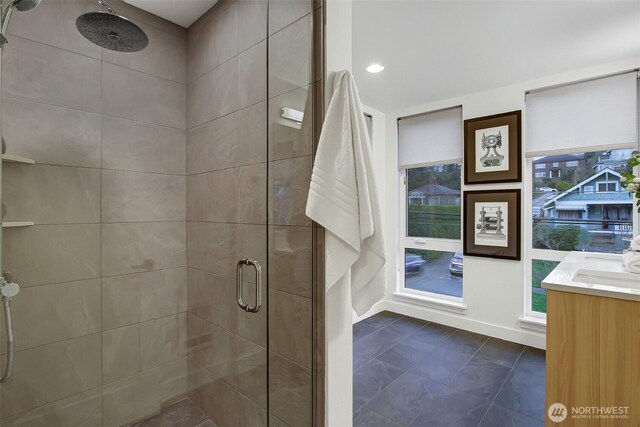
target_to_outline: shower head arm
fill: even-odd
[[[3,11],[2,13],[0,33],[2,36],[6,35],[6,30],[7,32],[9,22],[12,14],[15,9],[15,5],[20,0],[12,0]]]
[[[95,2],[107,10],[109,13],[116,14],[115,10],[108,4],[105,1],[101,0],[94,0]]]

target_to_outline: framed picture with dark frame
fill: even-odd
[[[465,120],[464,125],[464,179],[465,185],[478,184],[512,182],[518,182],[522,181],[521,138],[521,110],[511,112]]]
[[[464,255],[514,260],[521,260],[521,189],[507,189],[506,190],[464,191],[463,222],[464,226],[463,235],[463,251]]]

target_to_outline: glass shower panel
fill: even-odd
[[[311,174],[316,125],[315,94],[319,84],[314,65],[314,21],[319,19],[321,11],[313,9],[321,3],[309,1],[271,1],[269,5],[269,66],[268,81],[269,103],[269,326],[269,417],[271,425],[309,426],[313,424],[313,377],[314,363],[313,238],[312,223],[304,213]]]

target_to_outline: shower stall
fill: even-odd
[[[317,283],[321,233],[304,214],[316,140],[322,120],[322,2],[311,0],[219,0],[187,29],[120,0],[16,0],[3,5],[1,80],[2,187],[1,260],[10,325],[0,315],[0,378],[6,365],[11,372],[0,386],[0,426],[42,427],[73,426],[306,426],[322,424],[322,286]]]

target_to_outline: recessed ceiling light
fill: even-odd
[[[370,73],[378,73],[384,70],[384,66],[383,66],[380,64],[371,64],[365,69]]]

